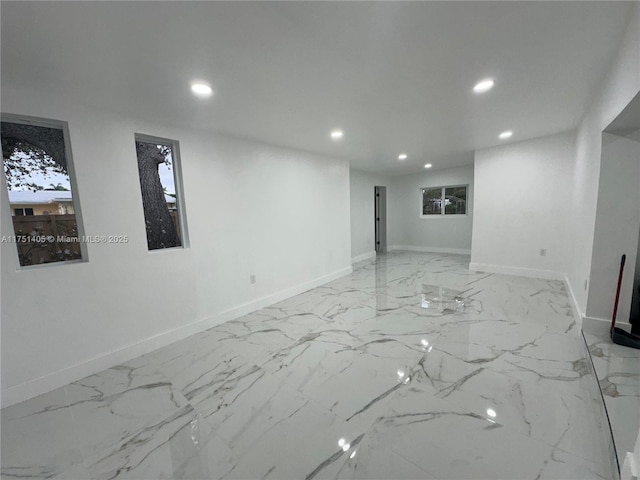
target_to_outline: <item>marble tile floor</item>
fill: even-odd
[[[583,332],[601,389],[608,415],[615,444],[619,465],[623,464],[626,453],[633,451],[640,427],[640,350],[614,344],[609,337],[608,327],[600,328],[590,325],[584,327]]]
[[[468,271],[469,256],[402,252],[394,252],[358,264],[350,275],[25,402],[1,410],[1,478],[110,479],[442,479],[514,479],[613,480],[617,474],[611,460],[612,443],[600,392],[562,282]]]

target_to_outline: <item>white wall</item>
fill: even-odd
[[[632,274],[634,275],[634,282],[632,291],[632,295],[631,318],[636,320],[634,323],[639,325],[635,328],[640,328],[640,233],[639,231],[638,242],[638,249],[636,253],[636,259],[635,270]]]
[[[602,157],[597,202],[597,208],[586,317],[610,321],[614,304],[621,255],[626,254],[625,274],[621,290],[617,320],[621,323],[629,323],[630,309],[638,244],[638,233],[640,226],[640,142],[604,132],[602,143]]]
[[[362,171],[355,169],[350,169],[350,195],[351,231],[351,250],[352,262],[356,262],[368,258],[375,256],[375,252],[374,237],[375,233],[374,216],[374,186],[389,186],[389,178],[384,176]],[[387,189],[387,199],[390,194],[389,189]]]
[[[636,3],[629,18],[623,41],[617,55],[612,61],[608,75],[604,80],[584,118],[577,132],[576,155],[572,185],[573,192],[571,209],[573,213],[570,226],[572,249],[571,263],[567,271],[567,278],[582,316],[586,310],[588,281],[590,275],[594,234],[600,166],[602,131],[628,104],[640,89],[640,5]]]
[[[61,98],[37,92],[12,89],[2,85],[3,112],[58,119],[68,122],[83,220],[86,235],[129,235],[128,244],[88,244],[88,262],[68,265],[60,264],[19,270],[14,244],[1,244],[2,320],[2,402],[8,405],[98,371],[178,339],[350,272],[349,165],[343,161],[197,131],[189,131],[81,107],[70,98]],[[179,140],[180,144],[190,248],[149,253],[147,249],[133,132]],[[6,188],[1,193],[2,235],[12,235]],[[249,283],[251,273],[258,277],[255,286]]]
[[[572,132],[555,135],[477,151],[475,157],[475,193],[474,222],[470,268],[480,270],[547,278],[564,278],[572,246],[569,237],[568,224],[571,217],[571,184],[575,154],[575,137]],[[540,249],[546,249],[546,256],[540,256]]]
[[[390,224],[388,244],[395,249],[409,249],[413,250],[458,253],[470,253],[471,245],[471,236],[474,212],[474,165],[462,167],[452,168],[394,177],[391,183],[391,193],[389,197],[389,214]],[[426,187],[451,186],[469,185],[468,194],[467,215],[421,217],[422,199],[421,189]]]

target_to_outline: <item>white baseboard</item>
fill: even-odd
[[[627,452],[625,458],[620,474],[620,480],[638,480],[640,477],[640,454],[629,452]]]
[[[304,283],[277,292],[251,301],[224,311],[219,314],[222,319],[221,323],[235,319],[252,312],[291,297],[349,274],[353,272],[353,266],[348,266],[334,272]]]
[[[639,430],[635,445],[633,452],[627,452],[625,458],[620,474],[620,480],[636,480],[640,479],[640,430]]]
[[[363,261],[371,259],[376,257],[376,253],[375,250],[353,257],[352,256],[351,263],[354,264]]]
[[[589,333],[608,333],[610,327],[611,319],[606,319],[594,317],[588,317],[581,312],[571,284],[566,274],[560,272],[545,270],[528,269],[516,267],[509,267],[475,263],[470,263],[469,270],[511,275],[516,275],[525,277],[555,280],[563,280],[567,288],[569,301],[575,318],[579,327]],[[632,325],[627,321],[616,320],[616,326],[630,331]]]
[[[38,378],[13,386],[2,389],[1,398],[1,407],[3,408],[51,391],[88,376],[128,361],[174,342],[178,341],[191,335],[208,329],[223,322],[219,320],[219,315],[207,319],[194,322],[159,334],[133,344],[127,345],[119,349],[111,351]]]
[[[541,270],[525,268],[475,263],[469,263],[469,270],[484,272],[510,275],[551,280],[565,280],[565,274],[561,272],[548,270]]]
[[[446,248],[434,247],[416,246],[398,245],[388,246],[388,251],[412,251],[416,252],[437,253],[443,253],[465,255],[470,255],[472,250],[468,249],[458,249]]]
[[[565,273],[564,279],[573,313],[579,328],[582,328],[583,322],[583,315],[579,307],[571,284],[569,280],[567,275]]]
[[[206,319],[196,321],[186,325],[164,332],[141,341],[97,356],[93,358],[41,377],[13,386],[1,390],[1,407],[5,408],[33,397],[46,393],[88,376],[128,361],[197,333],[201,332],[220,324],[229,321],[296,295],[351,273],[354,269],[350,266],[301,284],[274,293],[226,310]]]
[[[587,333],[608,333],[610,328],[611,323],[611,319],[606,319],[595,317],[583,316],[582,327]],[[628,321],[624,321],[616,320],[616,327],[619,327],[625,330],[630,331],[632,326]]]
[[[578,327],[582,328],[583,322],[583,315],[579,308],[572,286],[566,274],[558,271],[543,270],[485,264],[475,263],[470,263],[469,270],[510,275],[516,275],[531,278],[535,278],[551,280],[560,280],[564,281],[567,291],[569,300],[573,315],[576,320]]]

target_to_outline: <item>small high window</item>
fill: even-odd
[[[81,227],[74,190],[74,181],[66,123],[40,119],[25,118],[7,115],[2,117],[0,128],[4,174],[7,185],[14,230],[14,236],[3,235],[2,241],[16,243],[20,266],[26,266],[83,259],[84,245],[80,240]]]
[[[463,215],[467,214],[467,197],[468,185],[461,186],[430,187],[422,189],[422,206],[421,213],[423,217],[439,216],[446,215]]]
[[[184,216],[182,209],[181,183],[180,179],[178,142],[140,135],[136,135],[135,141],[147,240],[149,250],[154,250],[184,246]]]

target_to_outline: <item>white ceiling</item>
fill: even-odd
[[[427,161],[439,168],[472,162],[472,150],[497,145],[497,133],[510,128],[516,141],[575,128],[605,76],[620,41],[633,2],[136,2],[1,2],[1,65],[3,86],[20,86],[63,94],[71,92],[84,103],[166,123],[218,131],[350,160],[356,168],[393,174],[415,172]],[[188,86],[193,79],[209,80],[217,93],[206,102],[192,96]],[[471,93],[472,86],[483,77],[495,77],[496,88],[481,96]],[[338,126],[346,133],[339,143],[329,139],[329,131]],[[396,159],[401,151],[410,155],[404,163]]]

